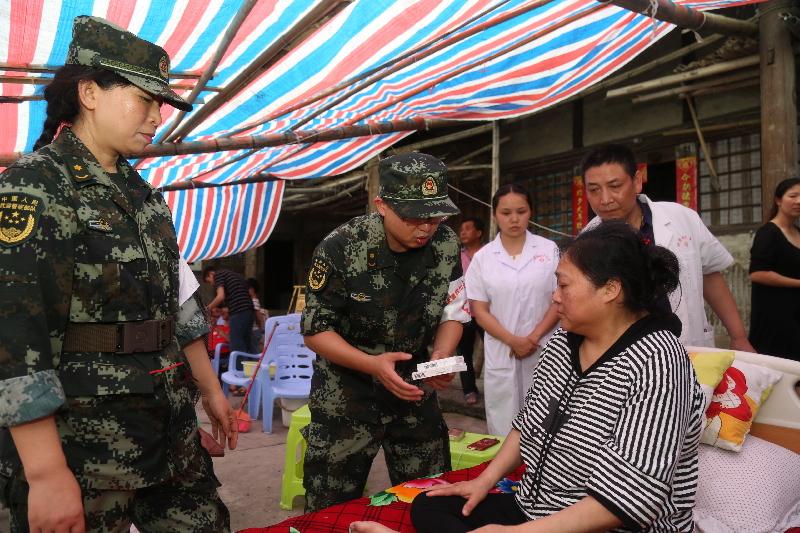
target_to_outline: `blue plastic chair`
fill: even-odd
[[[247,387],[253,377],[244,376],[243,370],[236,370],[236,363],[239,358],[253,359],[258,360],[260,354],[252,354],[239,351],[232,351],[229,356],[229,368],[221,375],[222,389],[225,396],[229,396],[230,392],[227,385],[232,385],[242,387]],[[259,409],[260,394],[260,384],[257,379],[252,388],[248,397],[248,415],[253,419],[257,418]]]
[[[302,335],[298,332],[289,331],[281,332],[276,331],[269,349],[261,368],[257,380],[260,381],[261,407],[263,412],[262,423],[262,431],[272,433],[272,425],[274,402],[276,398],[308,398],[310,393],[311,379],[313,372],[313,361],[316,357],[315,353],[304,345]],[[275,365],[275,378],[271,378],[268,369],[269,365]]]
[[[302,343],[302,337],[299,333],[300,329],[300,313],[290,315],[271,317],[265,322],[265,339],[269,339],[270,332],[275,329],[271,341],[259,372],[259,378],[264,374],[269,375],[269,361],[275,358],[279,352],[275,351],[282,337],[281,333],[289,333],[293,335],[299,335]],[[229,393],[227,385],[232,385],[247,388],[252,378],[244,376],[244,371],[235,369],[238,358],[245,358],[253,360],[259,360],[261,353],[250,353],[239,351],[232,351],[229,356],[228,370],[220,376],[223,392],[227,397]],[[261,405],[261,389],[262,381],[257,378],[248,397],[248,414],[253,421],[258,418]]]
[[[216,376],[220,376],[220,366],[222,357],[221,356],[221,352],[223,348],[228,349],[229,345],[226,343],[220,343],[216,345],[212,362],[212,368]]]

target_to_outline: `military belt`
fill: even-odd
[[[68,323],[66,329],[62,350],[66,352],[110,352],[120,354],[126,354],[158,351],[166,347],[172,340],[175,330],[174,317],[169,319],[113,323]]]

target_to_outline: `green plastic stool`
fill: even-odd
[[[471,467],[493,459],[504,441],[504,437],[473,433],[465,433],[464,438],[458,441],[450,441],[450,449],[452,470],[457,470]],[[480,451],[468,449],[468,445],[483,438],[495,438],[499,440],[499,443],[485,450]]]
[[[280,507],[285,510],[291,510],[293,506],[293,501],[296,496],[305,496],[305,491],[303,484],[303,465],[306,448],[306,442],[299,430],[310,423],[311,417],[308,404],[292,412],[290,425],[287,436],[284,471],[282,477]]]

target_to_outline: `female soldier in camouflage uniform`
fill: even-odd
[[[213,423],[235,444],[230,408],[220,390],[200,337],[208,331],[199,304],[191,297],[179,308],[179,252],[170,213],[160,193],[149,187],[121,155],[140,152],[151,140],[161,120],[159,105],[164,102],[188,111],[192,107],[168,88],[169,59],[164,50],[100,19],[77,17],[67,60],[45,92],[49,113],[35,151],[7,169],[0,180],[0,422],[0,494],[10,510],[12,531],[126,531],[132,522],[144,531],[227,531],[229,514],[218,495],[210,458],[200,445],[194,408],[198,386]],[[68,123],[53,141],[60,125]]]

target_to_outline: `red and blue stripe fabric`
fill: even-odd
[[[302,131],[417,117],[476,121],[504,119],[534,113],[577,94],[618,70],[675,27],[618,7],[587,0],[359,0],[348,5],[275,62],[243,90],[232,96],[184,139],[188,141],[212,139],[268,118],[265,122],[235,135],[273,134],[296,128]],[[266,148],[254,152],[236,151],[139,160],[138,170],[156,188],[191,179],[225,186],[166,192],[185,257],[193,260],[235,254],[266,241],[279,215],[284,180],[338,175],[359,166],[412,132],[399,132],[368,137]],[[15,65],[62,65],[71,35],[71,19],[82,14],[101,16],[163,46],[172,57],[172,71],[200,73],[206,70],[226,31],[245,0],[0,0],[0,62]],[[261,52],[290,32],[320,0],[258,0],[238,31],[208,85],[221,88],[236,78]],[[0,103],[0,153],[30,150],[44,122],[45,106],[43,101]],[[419,50],[406,65],[343,99],[343,90],[282,114],[278,114],[342,82],[392,62],[412,50]],[[678,0],[679,4],[702,10],[754,3],[759,0]],[[41,86],[1,82],[1,96],[29,96],[41,93]],[[232,184],[255,174],[270,174],[276,181],[260,184]],[[164,130],[176,119],[176,110],[163,106]],[[195,112],[218,93],[207,89],[200,94]],[[8,70],[4,76],[50,76]],[[177,79],[173,82],[191,87],[193,80]]]

